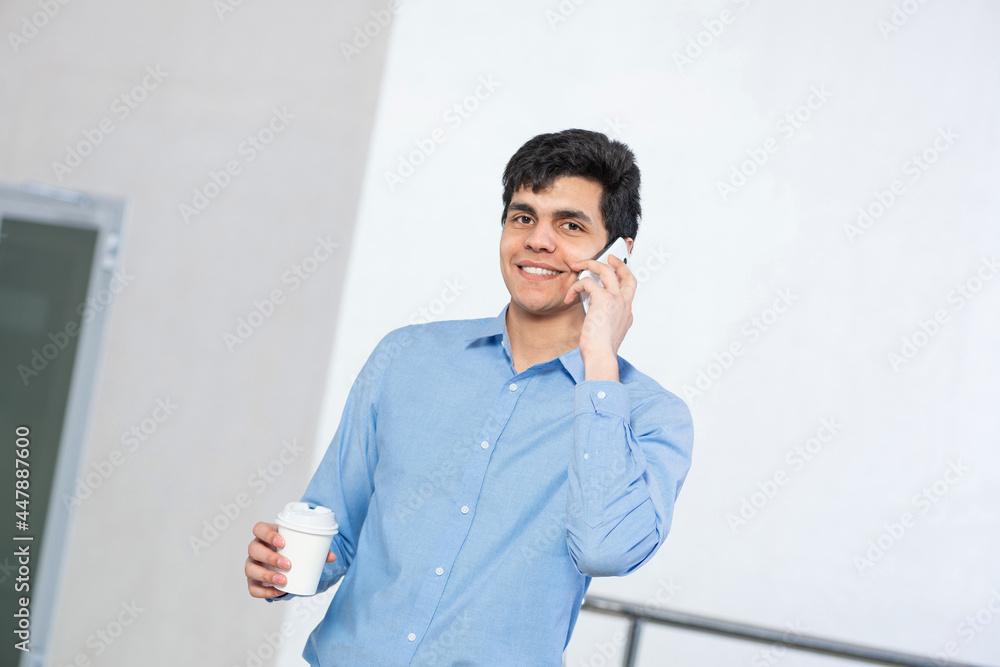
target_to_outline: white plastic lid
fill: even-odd
[[[303,532],[321,535],[332,535],[337,533],[338,525],[335,520],[334,512],[326,507],[312,505],[304,502],[293,502],[287,504],[284,510],[277,516],[277,523],[284,527]]]

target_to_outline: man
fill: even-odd
[[[500,263],[510,302],[496,318],[411,325],[391,332],[379,343],[352,387],[339,427],[302,500],[334,509],[339,525],[321,580],[320,591],[344,577],[325,617],[310,637],[302,657],[314,665],[560,665],[591,576],[624,576],[649,560],[666,538],[676,497],[689,468],[693,434],[690,414],[682,401],[616,355],[632,320],[631,306],[637,282],[627,265],[613,256],[607,265],[593,260],[619,236],[631,247],[640,216],[638,168],[628,147],[593,131],[569,130],[535,137],[518,150],[505,168]],[[274,551],[283,544],[274,524],[257,523],[245,568],[251,596],[272,599],[282,595],[272,586],[285,580],[271,568],[291,565]],[[585,269],[599,276],[604,286],[577,275]],[[591,296],[586,315],[579,300],[583,291]]]

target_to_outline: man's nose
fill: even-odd
[[[553,230],[550,225],[543,223],[538,223],[532,230],[525,240],[525,246],[537,251],[552,251],[555,247]]]

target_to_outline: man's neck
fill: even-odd
[[[536,364],[551,360],[578,346],[585,315],[580,307],[567,309],[559,313],[538,315],[525,311],[512,302],[508,308],[505,319],[511,347],[515,371],[519,373]]]

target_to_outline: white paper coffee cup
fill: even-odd
[[[275,586],[278,590],[299,595],[312,595],[316,593],[332,540],[338,529],[333,512],[327,508],[300,502],[293,502],[286,505],[284,510],[277,517],[278,531],[285,541],[285,546],[277,549],[277,553],[287,558],[292,566],[289,570],[279,569],[275,570],[286,576],[287,582],[284,586]]]

